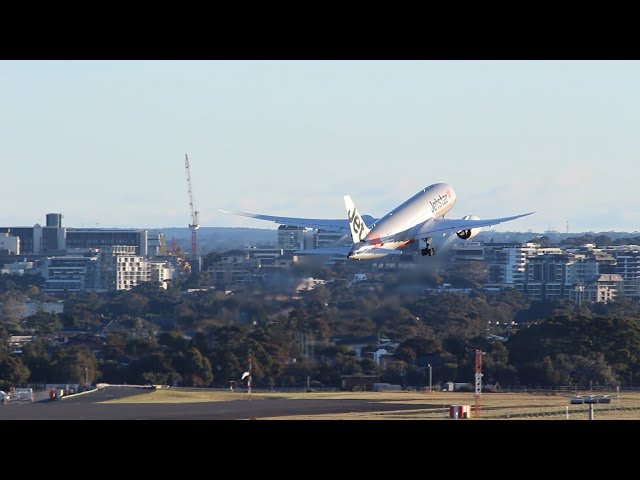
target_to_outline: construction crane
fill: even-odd
[[[189,202],[191,214],[191,223],[188,225],[192,232],[191,249],[191,253],[193,259],[197,258],[197,236],[196,231],[200,228],[199,221],[199,212],[195,209],[193,197],[190,171],[188,155],[185,153],[185,165],[187,184],[188,188]]]

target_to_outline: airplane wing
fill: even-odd
[[[377,254],[394,255],[399,255],[403,254],[403,251],[399,249],[376,248],[375,248],[370,249],[366,251],[368,252]]]
[[[218,209],[224,213],[230,213],[236,215],[259,219],[260,220],[271,221],[279,224],[325,230],[350,232],[349,222],[347,218],[341,219],[319,219],[307,218],[285,217],[259,214]],[[363,218],[369,225],[374,223],[378,220],[368,215],[362,215]]]
[[[351,246],[343,246],[339,247],[324,247],[313,249],[298,250],[294,251],[294,254],[304,254],[327,255],[342,255],[346,256],[350,252]],[[391,255],[401,255],[403,252],[400,250],[395,249],[375,248],[369,248],[367,252],[380,254]]]
[[[533,214],[534,212],[527,213],[513,216],[490,219],[481,219],[477,220],[465,219],[449,219],[437,218],[428,220],[416,231],[412,232],[414,238],[423,238],[431,234],[448,231],[452,232],[489,226],[498,224]]]
[[[303,254],[326,255],[343,255],[345,256],[349,253],[351,246],[344,246],[340,247],[324,247],[313,249],[296,250],[292,253],[296,254]]]

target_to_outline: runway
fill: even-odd
[[[189,403],[125,403],[111,404],[99,403],[108,400],[146,393],[146,390],[132,387],[107,387],[99,391],[68,397],[63,399],[30,403],[17,403],[0,405],[0,420],[238,420],[276,417],[361,412],[412,410],[419,408],[415,404],[381,403],[369,400],[347,399],[342,400],[273,399],[256,398],[225,401]],[[422,408],[437,407],[423,405]]]

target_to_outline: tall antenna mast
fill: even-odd
[[[191,223],[188,225],[192,232],[191,251],[192,258],[197,259],[197,236],[196,231],[200,228],[199,221],[199,212],[195,208],[192,189],[190,170],[188,155],[185,153],[185,165],[186,175],[188,190],[190,210],[191,216]]]
[[[475,398],[475,418],[480,418],[481,403],[482,381],[482,358],[483,352],[477,348],[475,351],[475,390],[474,394]]]

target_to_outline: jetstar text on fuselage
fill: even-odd
[[[432,213],[434,213],[445,205],[449,202],[449,197],[446,195],[441,195],[433,199],[433,201],[429,201],[430,206],[431,204]]]

